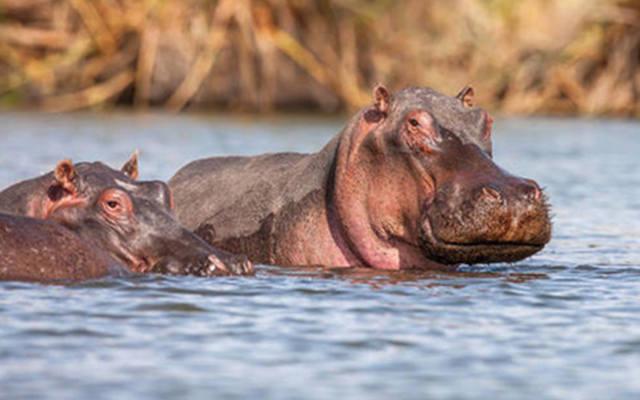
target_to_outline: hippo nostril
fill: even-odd
[[[541,190],[537,183],[536,182],[532,180],[526,179],[524,184],[523,187],[523,192],[525,196],[529,199],[536,201],[539,201],[542,195]]]
[[[501,201],[502,197],[500,193],[497,190],[490,187],[484,187],[481,189],[481,193],[483,197],[496,201]]]

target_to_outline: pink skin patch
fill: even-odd
[[[394,180],[378,171],[375,164],[377,161],[361,143],[371,135],[380,135],[366,118],[361,118],[352,135],[341,144],[338,154],[334,196],[333,201],[336,207],[338,228],[332,227],[332,231],[339,230],[343,240],[335,240],[346,259],[351,252],[355,255],[360,265],[378,269],[393,270],[414,267],[442,268],[441,265],[426,259],[417,243],[408,238],[415,236],[415,227],[402,218],[410,214],[419,219],[420,210],[415,205],[416,201],[425,202],[431,199],[433,191],[433,184],[427,176],[420,176],[407,170],[398,170]],[[425,111],[416,110],[408,114],[402,126],[402,137],[405,142],[415,153],[428,154],[437,150],[441,138],[434,126],[433,117]],[[400,197],[396,202],[388,202],[375,194],[396,192]],[[389,158],[389,167],[402,164]],[[384,137],[377,136],[380,146],[384,146]],[[376,125],[380,124],[384,121],[376,121]]]
[[[439,137],[433,126],[433,119],[428,113],[421,111],[415,111],[408,114],[405,124],[405,128],[403,132],[404,139],[411,149],[419,153],[426,154],[433,153],[435,147],[440,138]]]
[[[170,190],[168,191],[169,195],[169,206],[170,210],[174,211],[175,209],[175,204],[173,192],[174,191]]]
[[[67,208],[80,207],[87,207],[87,199],[83,197],[75,197],[67,196],[60,200],[53,202],[48,197],[40,198],[37,197],[32,199],[28,204],[27,209],[27,215],[32,218],[47,219],[56,211]]]
[[[399,250],[380,239],[373,230],[369,220],[369,215],[366,205],[366,199],[368,194],[362,185],[362,180],[367,173],[357,160],[361,143],[371,132],[374,126],[385,120],[377,121],[370,123],[364,114],[360,121],[355,134],[351,136],[349,143],[343,144],[347,146],[339,151],[338,170],[336,174],[336,191],[334,199],[337,208],[338,220],[342,221],[342,229],[351,248],[358,256],[362,263],[367,266],[382,269],[401,269],[401,264]]]
[[[486,140],[490,138],[492,131],[494,120],[487,112],[485,112],[486,116],[485,128],[483,136],[483,139]]]

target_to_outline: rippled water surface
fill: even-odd
[[[199,398],[423,399],[508,398],[531,399],[640,399],[640,124],[633,122],[539,119],[503,119],[496,122],[495,160],[510,171],[536,179],[548,189],[555,217],[554,239],[543,252],[526,261],[511,265],[463,267],[457,274],[345,272],[261,267],[255,278],[208,279],[152,276],[113,279],[68,286],[0,282],[0,399],[71,398],[112,399]],[[118,167],[135,147],[141,150],[141,177],[167,179],[188,160],[211,155],[317,150],[339,130],[343,121],[304,118],[226,119],[197,116],[123,115],[62,115],[0,114],[0,187],[52,168],[58,159],[70,157],[76,161],[100,159]]]

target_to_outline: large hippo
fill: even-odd
[[[439,268],[465,263],[513,262],[537,253],[550,240],[551,225],[545,198],[536,182],[509,174],[492,161],[492,120],[486,111],[473,105],[473,89],[466,87],[454,98],[427,88],[408,88],[392,95],[381,85],[374,89],[374,104],[359,111],[341,132],[320,151],[312,154],[282,153],[245,157],[218,157],[194,161],[183,168],[168,182],[175,195],[176,213],[181,222],[214,245],[232,252],[246,254],[255,262],[282,265],[360,266],[384,269],[419,268]]]
[[[94,247],[103,251],[131,271],[139,273],[154,272],[208,276],[222,274],[246,274],[254,272],[252,265],[245,256],[231,254],[213,247],[180,225],[173,216],[173,202],[170,190],[165,183],[158,181],[138,181],[137,155],[134,155],[119,172],[99,162],[74,164],[68,160],[59,161],[54,171],[39,177],[18,183],[0,192],[0,212],[57,222]],[[80,245],[68,249],[60,248],[60,259]],[[35,221],[24,225],[25,232],[35,228]],[[26,247],[38,249],[39,245],[24,242]],[[1,240],[10,241],[6,231]],[[20,263],[4,267],[21,268]],[[12,222],[5,217],[3,221],[7,226]],[[37,243],[48,243],[42,236]],[[13,233],[25,234],[12,228]],[[49,226],[48,231],[54,232]]]

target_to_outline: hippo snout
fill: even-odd
[[[190,275],[204,277],[231,275],[250,275],[254,273],[254,268],[252,263],[244,256],[212,254],[204,254],[204,255],[190,259],[192,260],[181,261],[173,259],[165,259],[160,262],[154,267],[153,272],[166,274],[179,275]]]
[[[507,262],[514,262],[532,255],[542,249],[551,239],[551,223],[546,198],[542,190],[536,182],[528,179],[513,178],[502,184],[482,184],[468,191],[441,191],[432,203],[427,206],[422,219],[420,239],[424,251],[428,257],[444,264]]]
[[[511,197],[511,201],[538,202],[541,200],[542,195],[542,191],[538,184],[534,180],[517,178],[516,182],[506,189],[500,186],[493,184],[488,184],[480,186],[476,191],[476,196],[482,201],[494,201],[503,202]]]
[[[209,262],[206,262],[202,269],[205,273],[204,276],[211,275],[224,275],[228,274],[237,275],[249,275],[254,273],[254,269],[253,265],[246,256],[240,255],[233,255],[229,254],[223,257],[219,255],[210,254],[207,260]]]

